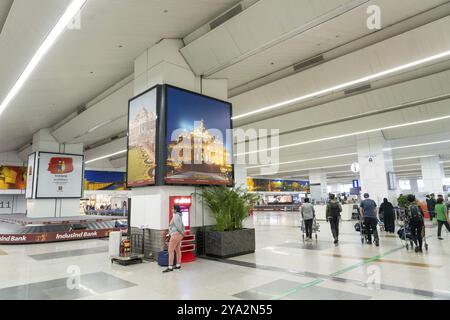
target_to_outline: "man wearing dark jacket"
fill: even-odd
[[[342,210],[342,206],[341,205],[336,199],[335,195],[331,193],[330,198],[330,200],[327,206],[326,211],[326,218],[327,220],[330,224],[331,229],[334,240],[334,244],[338,245],[339,239],[339,224]]]

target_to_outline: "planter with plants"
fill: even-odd
[[[246,229],[242,226],[244,221],[249,215],[250,209],[258,199],[257,195],[250,194],[239,188],[213,187],[204,189],[201,196],[205,206],[209,208],[210,212],[216,223],[211,230],[205,231],[205,254],[212,257],[227,258],[256,252],[255,251],[255,229]]]

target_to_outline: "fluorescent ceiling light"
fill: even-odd
[[[266,167],[278,165],[282,165],[298,163],[313,161],[318,160],[323,160],[337,158],[341,157],[354,156],[358,154],[356,153],[346,153],[348,154],[343,154],[337,155],[327,156],[315,158],[305,159],[292,161],[276,163],[272,164],[262,165],[248,167],[247,169],[252,169]]]
[[[413,145],[402,146],[389,148],[384,149],[384,151],[396,150],[403,149],[418,147],[434,145],[448,143],[450,143],[450,140],[445,140],[441,141],[438,141],[434,142],[417,144]]]
[[[110,120],[105,121],[95,126],[87,131],[87,133],[92,133],[97,130],[104,126],[105,126],[113,121],[113,120],[110,119]]]
[[[127,153],[127,150],[124,150],[114,153],[106,155],[101,157],[86,161],[85,163],[87,164],[95,162],[101,160],[105,159],[118,155],[125,153]]]
[[[271,173],[261,174],[258,176],[274,175],[282,173],[300,172],[316,170],[334,168],[344,167],[348,166],[350,168],[352,164],[345,164],[343,165],[338,165],[319,167],[313,168],[299,169],[287,170],[283,171],[279,171]]]
[[[364,77],[329,88],[315,92],[268,106],[246,113],[233,117],[232,120],[236,120],[248,117],[257,114],[269,111],[273,109],[279,108],[294,104],[311,98],[315,98],[324,95],[332,93],[336,91],[340,91],[350,87],[386,76],[418,66],[427,63],[444,58],[450,56],[450,50],[437,54],[433,55],[423,59],[418,60],[402,65],[377,73]]]
[[[43,42],[30,61],[23,72],[18,79],[6,97],[0,105],[0,116],[6,108],[18,93],[42,59],[63,32],[67,26],[74,18],[81,9],[87,0],[73,0],[67,8],[65,12]]]
[[[264,149],[260,150],[237,154],[236,156],[240,156],[248,154],[252,154],[260,152],[265,152],[280,149],[284,149],[308,144],[329,141],[349,137],[365,134],[394,129],[411,126],[428,123],[449,119],[450,119],[450,115],[439,117],[423,120],[422,120],[384,127],[362,131],[355,132],[334,136],[306,141],[304,141],[292,144]]]

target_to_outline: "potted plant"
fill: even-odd
[[[205,254],[212,257],[227,258],[251,253],[255,252],[255,229],[246,229],[242,226],[244,221],[249,215],[250,209],[259,198],[258,196],[248,193],[241,188],[212,187],[204,189],[201,195],[204,203],[209,209],[212,216],[216,222],[212,230],[205,231]]]

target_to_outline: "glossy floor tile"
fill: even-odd
[[[316,299],[404,299],[450,299],[450,283],[447,279],[450,272],[450,236],[444,232],[445,241],[437,240],[436,229],[430,224],[427,230],[429,250],[421,254],[407,251],[398,237],[381,233],[380,246],[361,244],[360,235],[354,229],[354,222],[342,222],[341,227],[340,244],[334,246],[329,225],[321,221],[321,230],[316,241],[304,244],[299,226],[300,222],[298,214],[283,212],[256,213],[246,221],[246,226],[256,228],[256,253],[224,260],[198,258],[195,262],[183,265],[183,270],[162,275],[162,268],[152,261],[127,267],[111,263],[107,252],[108,241],[94,240],[20,246],[0,246],[0,282],[0,299],[139,299],[196,299],[200,300],[221,299],[297,299],[301,300]],[[82,276],[82,286],[77,290],[71,290],[66,286],[74,270],[79,270]]]

